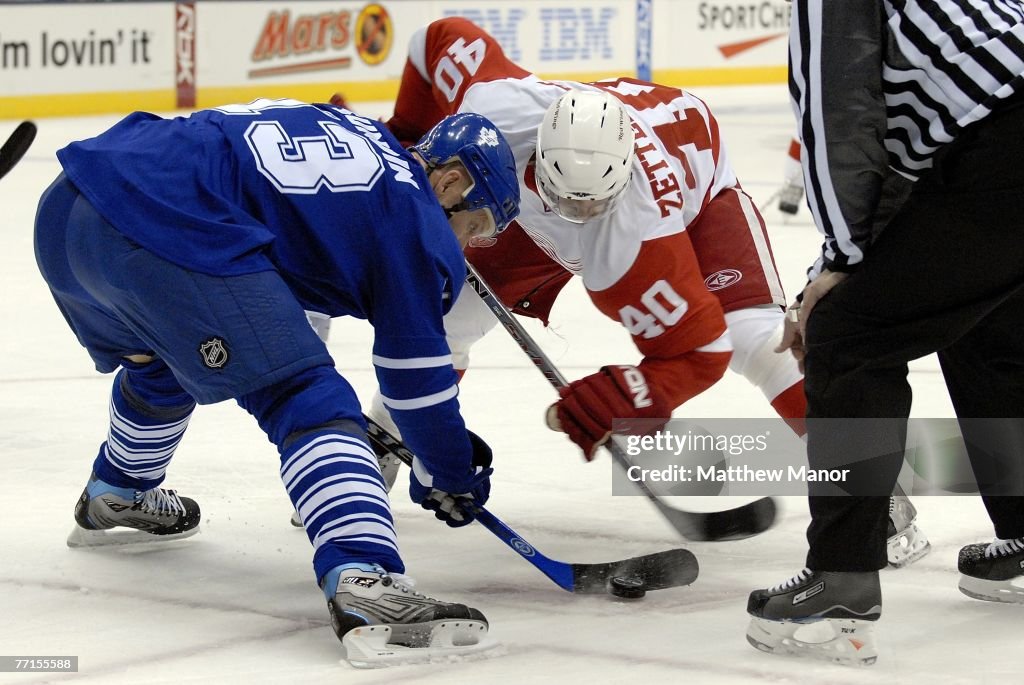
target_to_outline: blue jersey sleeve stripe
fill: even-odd
[[[373,364],[378,367],[393,369],[405,369],[428,368],[439,367],[453,364],[452,356],[449,354],[440,356],[405,358],[393,358],[376,355],[372,356]]]
[[[445,402],[454,398],[458,395],[458,385],[453,385],[441,391],[431,394],[413,398],[402,400],[393,399],[382,395],[384,405],[390,409],[403,410],[414,410],[432,406]]]

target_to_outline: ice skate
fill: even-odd
[[[916,524],[917,511],[908,497],[904,495],[897,494],[890,497],[889,520],[887,538],[887,558],[890,567],[900,568],[915,562],[927,554],[930,550],[930,543],[927,537]]]
[[[1024,604],[1024,537],[1010,540],[997,540],[990,544],[972,544],[964,547],[959,551],[958,568],[961,574],[959,589],[966,595],[976,599],[999,602]]]
[[[778,208],[780,212],[790,215],[796,215],[799,211],[804,194],[804,189],[797,178],[787,180],[779,192]]]
[[[847,665],[871,665],[877,660],[877,649],[874,641],[873,628],[881,613],[881,593],[877,572],[818,572],[805,569],[791,579],[765,590],[751,592],[747,609],[752,618],[747,631],[747,641],[763,652],[803,656],[831,661]]]
[[[73,548],[131,544],[147,542],[162,542],[189,537],[199,532],[200,512],[198,504],[192,499],[181,497],[173,490],[158,488],[143,491],[113,486],[92,475],[75,508],[76,526],[67,539],[68,546]]]
[[[499,644],[488,636],[488,622],[480,611],[461,604],[443,602],[426,596],[412,589],[410,580],[398,574],[388,574],[378,567],[373,570],[337,567],[325,576],[323,584],[333,627],[345,650],[345,658],[358,669],[496,655]]]

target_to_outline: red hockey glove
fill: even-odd
[[[547,425],[554,430],[567,433],[570,439],[582,449],[586,460],[592,460],[598,448],[611,437],[613,419],[641,418],[646,419],[671,417],[671,409],[652,392],[641,370],[632,366],[605,366],[598,372],[572,383],[559,391],[562,399],[547,409]]]

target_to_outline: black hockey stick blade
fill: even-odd
[[[21,159],[27,151],[35,138],[37,131],[35,124],[29,121],[25,121],[17,126],[15,130],[0,148],[0,178],[6,175]]]
[[[672,526],[686,538],[693,541],[726,541],[743,539],[757,535],[769,529],[774,523],[777,511],[775,502],[770,496],[728,510],[711,512],[694,512],[677,509],[666,504],[658,497],[652,500]]]
[[[656,590],[689,585],[697,579],[699,572],[699,565],[695,556],[686,549],[672,549],[664,551],[614,562],[590,564],[574,563],[572,567],[574,579],[573,592],[577,594],[606,594],[610,592],[609,585],[612,578],[627,578],[637,581],[637,587],[645,591]]]

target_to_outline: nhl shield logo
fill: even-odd
[[[206,367],[213,369],[219,369],[225,366],[229,358],[228,350],[223,340],[218,337],[213,337],[203,342],[199,348],[199,352]]]

